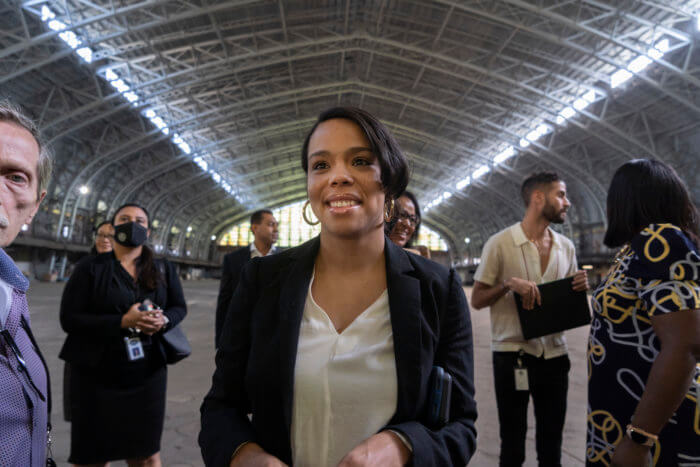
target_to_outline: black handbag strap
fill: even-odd
[[[165,285],[166,289],[170,286],[169,267],[166,267],[166,261],[163,257],[159,259],[155,259],[155,264],[158,270],[161,275]],[[169,322],[162,330],[161,335],[166,332],[171,330],[176,326]]]
[[[155,259],[156,265],[166,284],[166,286],[169,282],[168,272],[166,267],[165,266],[165,260],[163,259]]]

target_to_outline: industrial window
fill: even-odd
[[[275,217],[279,223],[279,235],[277,246],[284,248],[297,246],[319,234],[321,229],[320,225],[310,226],[302,219],[302,209],[304,205],[304,201],[296,203],[272,210]],[[253,241],[253,235],[250,229],[250,221],[245,221],[235,226],[222,236],[219,244],[223,246],[245,246]],[[420,232],[418,244],[424,245],[433,250],[447,251],[447,244],[438,233],[423,225]],[[311,209],[307,210],[311,215]]]

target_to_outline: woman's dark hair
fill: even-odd
[[[322,112],[319,116],[317,121],[308,133],[303,144],[301,159],[303,170],[308,174],[308,148],[311,137],[319,124],[332,119],[344,119],[352,121],[360,127],[369,141],[372,152],[377,156],[381,169],[381,180],[384,191],[388,198],[396,199],[405,189],[408,184],[409,178],[408,163],[398,144],[387,128],[376,118],[364,110],[353,107],[335,107]]]
[[[607,196],[607,208],[608,226],[604,240],[605,245],[612,248],[625,244],[651,223],[669,223],[675,225],[684,231],[696,245],[700,246],[700,235],[698,231],[698,212],[691,200],[688,190],[673,168],[658,160],[644,159],[637,159],[628,162],[619,167],[613,176]]]
[[[93,235],[96,236],[100,228],[105,225],[112,225],[112,222],[108,221],[104,221],[100,223],[93,229]],[[91,255],[97,255],[98,253],[95,245],[96,241],[96,239],[92,242],[92,246],[90,252]]]
[[[108,220],[105,220],[97,225],[94,229],[94,232],[97,233],[100,228],[105,225],[112,225],[112,222]]]
[[[416,224],[414,232],[410,239],[406,242],[405,247],[409,248],[413,247],[414,242],[418,239],[420,227],[422,222],[421,211],[417,199],[413,193],[407,190],[397,196],[397,200],[404,196],[410,199],[414,205],[415,209],[415,214],[418,220]],[[397,201],[394,213],[390,221],[385,224],[385,232],[388,236],[398,222],[398,201]]]
[[[138,281],[139,285],[149,290],[155,289],[158,283],[162,279],[154,260],[154,251],[145,243],[142,247],[142,253],[136,262]],[[126,203],[117,208],[112,218],[111,225],[115,225],[116,216],[122,209],[129,207],[134,207],[142,210],[146,215],[149,227],[150,225],[150,216],[145,207],[135,203]]]

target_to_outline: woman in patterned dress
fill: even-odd
[[[697,209],[692,203],[687,189],[672,168],[656,160],[633,160],[620,167],[613,177],[607,200],[608,226],[604,243],[610,247],[622,247],[608,275],[594,293],[594,314],[588,346],[589,381],[586,460],[588,466],[680,466],[700,465],[700,307],[700,262]]]

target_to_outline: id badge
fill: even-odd
[[[138,360],[144,358],[144,352],[142,343],[139,337],[124,337],[125,346],[126,346],[127,357],[129,361],[133,361]]]
[[[514,372],[515,382],[515,387],[516,391],[529,391],[528,377],[527,368],[515,368]]]

